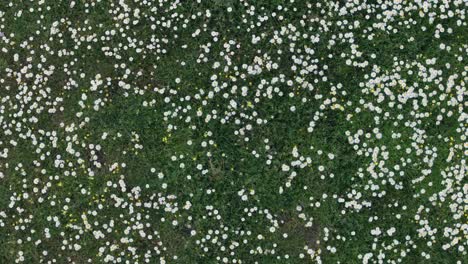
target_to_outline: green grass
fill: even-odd
[[[341,14],[345,1],[290,1],[148,1],[77,1],[72,9],[68,1],[0,3],[0,31],[6,34],[0,41],[0,155],[0,176],[0,263],[103,263],[107,262],[136,263],[223,263],[225,257],[229,263],[360,263],[366,253],[373,253],[369,263],[378,263],[378,254],[385,253],[384,263],[465,263],[468,244],[466,189],[466,24],[459,12],[466,11],[465,3],[449,3],[447,9],[455,14],[446,18],[437,3],[432,3],[421,18],[419,5],[403,0],[404,14],[386,20],[381,1],[371,1],[359,10],[350,2]],[[248,72],[260,57],[262,61],[261,72]],[[403,11],[393,1],[386,3],[388,10]],[[419,96],[401,100],[412,87]],[[130,21],[127,25],[118,14],[128,14]],[[57,34],[51,34],[52,23],[57,22]],[[443,249],[458,237],[457,245]],[[98,74],[102,83],[93,89]],[[446,228],[459,231],[448,236]],[[251,40],[256,36],[262,37],[255,45]],[[371,234],[378,227],[382,235]],[[385,233],[395,227],[393,236]],[[313,258],[306,250],[314,249]],[[274,43],[275,35],[283,41]]]

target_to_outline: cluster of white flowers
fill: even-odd
[[[310,263],[461,263],[468,258],[468,191],[466,158],[468,154],[467,21],[468,2],[463,0],[400,0],[306,1],[131,0],[55,1],[34,0],[0,2],[0,263]]]

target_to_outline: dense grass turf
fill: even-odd
[[[466,1],[390,1],[214,0],[180,1],[122,0],[52,1],[0,1],[0,263],[401,263],[466,263],[468,240],[468,183],[466,179],[467,133],[467,47]]]

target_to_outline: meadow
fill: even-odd
[[[467,0],[454,0],[102,0],[0,0],[0,264],[21,263],[167,263],[198,264],[223,263],[343,263],[431,263],[468,264],[468,184],[467,175],[468,137],[467,60],[468,53]]]

